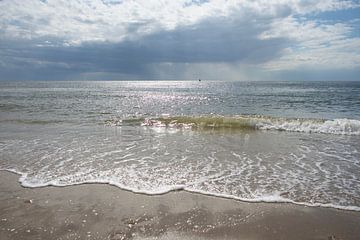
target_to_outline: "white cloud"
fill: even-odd
[[[360,38],[356,37],[349,37],[354,30],[352,26],[345,23],[337,23],[333,24],[325,23],[320,23],[314,20],[301,22],[291,16],[287,18],[279,20],[273,22],[272,27],[269,31],[263,33],[260,37],[266,39],[282,36],[294,40],[295,44],[284,49],[281,57],[264,64],[264,67],[273,70],[280,70],[300,68],[333,68],[343,69],[360,67]]]
[[[123,1],[116,4],[106,4],[110,1],[92,0],[78,0],[74,1],[62,0],[51,0],[47,1],[29,0],[25,1],[19,0],[5,0],[0,2],[0,24],[2,31],[2,37],[12,38],[31,39],[46,37],[51,37],[60,39],[69,44],[78,44],[89,41],[105,41],[118,42],[128,38],[141,36],[145,34],[149,34],[161,30],[172,30],[178,26],[194,24],[202,19],[212,15],[227,15],[229,10],[234,4],[228,3],[222,6],[221,1],[214,1],[200,5],[192,4],[188,0],[174,1],[165,0],[159,1],[137,0],[139,1]]]
[[[60,40],[68,44],[79,44],[90,41],[105,41],[118,42],[130,38],[136,38],[162,30],[172,30],[178,27],[193,25],[207,18],[216,17],[227,17],[238,18],[244,16],[263,17],[272,18],[281,17],[285,14],[296,13],[304,13],[354,7],[354,4],[348,1],[325,0],[321,1],[309,0],[302,1],[288,0],[267,1],[263,0],[256,1],[246,0],[215,0],[205,1],[201,4],[188,0],[158,0],[154,1],[144,0],[124,1],[114,0],[49,0],[45,1],[35,0],[2,0],[0,4],[0,16],[1,37],[12,38],[32,39],[52,37]]]

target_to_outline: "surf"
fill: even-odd
[[[215,130],[261,130],[299,132],[343,135],[360,135],[360,121],[355,119],[349,119],[345,118],[341,119],[326,119],[304,118],[292,118],[276,117],[257,115],[242,115],[230,116],[208,115],[202,115],[200,116],[164,116],[149,118],[115,119],[108,120],[104,123],[110,126],[135,125],[147,127],[187,129],[200,130],[214,129]]]

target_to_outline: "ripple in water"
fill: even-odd
[[[32,140],[9,140],[1,146],[2,158],[8,161],[2,161],[1,168],[24,173],[21,179],[23,186],[36,187],[49,185],[62,186],[90,182],[109,183],[131,191],[149,194],[160,194],[176,189],[184,189],[190,191],[250,201],[274,201],[293,202],[311,205],[332,206],[345,209],[359,210],[359,180],[357,176],[360,171],[360,160],[359,147],[355,143],[359,140],[359,136],[334,135],[329,139],[328,135],[288,132],[248,131],[224,132],[213,130],[200,132],[188,129],[179,129],[133,126],[99,127],[90,129],[85,127],[60,131],[56,128],[42,129],[36,131],[46,131],[48,135]]]

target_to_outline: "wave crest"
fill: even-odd
[[[346,119],[323,120],[311,119],[313,120],[307,119],[287,119],[285,120],[261,121],[256,124],[259,129],[264,130],[270,130],[289,131],[296,132],[319,133],[331,134],[344,135],[360,135],[360,120]]]
[[[219,130],[223,129],[240,130],[270,130],[296,132],[298,132],[332,134],[343,135],[360,135],[360,121],[353,119],[335,119],[331,120],[298,118],[280,118],[257,115],[241,115],[237,116],[165,116],[158,118],[148,118],[126,119],[121,120],[115,119],[107,121],[106,124],[111,126],[132,125],[138,125],[152,127],[187,129],[194,129],[198,130],[215,129]]]
[[[155,119],[145,118],[141,124],[143,126],[178,128],[191,129],[220,129],[257,130],[255,129],[264,130],[271,130],[295,132],[318,133],[346,135],[360,135],[360,121],[352,119],[335,119],[331,120],[315,119],[302,119],[280,118],[261,116],[236,116],[232,117],[214,116],[186,117],[181,117],[153,118]]]

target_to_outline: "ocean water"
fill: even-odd
[[[241,82],[179,81],[122,81],[118,82],[0,82],[0,169],[21,174],[20,181],[23,186],[30,187],[71,185],[92,182],[107,183],[135,192],[150,194],[159,194],[178,189],[247,201],[289,202],[314,206],[330,207],[360,211],[360,82]]]

